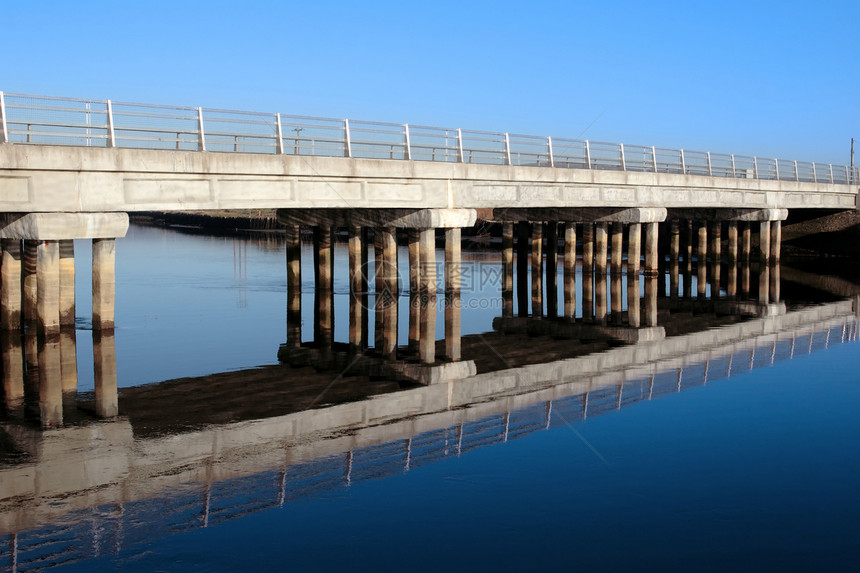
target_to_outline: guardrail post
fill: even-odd
[[[5,143],[9,141],[8,134],[6,115],[5,106],[5,100],[4,95],[2,91],[0,91],[0,143]]]
[[[405,150],[405,160],[412,160],[411,148],[411,144],[410,133],[408,124],[404,124]]]
[[[686,166],[684,150],[682,148],[680,151],[681,166],[682,174],[686,174]]]
[[[736,167],[735,158],[734,154],[731,154],[731,161],[732,177],[737,177]]]
[[[798,165],[797,160],[794,160],[794,173],[795,181],[799,181]]]
[[[779,181],[780,180],[778,159],[776,158],[774,159],[775,173],[775,180]]]
[[[585,141],[586,163],[586,167],[587,169],[591,169],[591,160],[590,145],[589,140]]]
[[[707,156],[708,175],[713,177],[712,170],[711,154],[710,152],[706,152]]]
[[[108,132],[107,147],[112,148],[116,146],[114,125],[112,109],[112,103],[110,99],[106,101],[107,112],[108,128]]]
[[[547,137],[547,145],[549,166],[554,168],[554,159],[553,154],[552,141],[551,137]]]
[[[843,166],[845,175],[845,180],[846,184],[850,184],[849,174],[849,170],[848,166]]]
[[[202,107],[198,107],[198,151],[206,151],[204,128]]]
[[[512,165],[511,157],[510,142],[509,133],[504,133],[505,141],[505,165]]]
[[[276,154],[284,154],[283,135],[282,128],[280,112],[275,114],[276,126],[276,133],[277,137]]]
[[[345,157],[350,158],[352,157],[351,140],[349,124],[349,119],[343,119],[344,125],[345,149]]]
[[[626,161],[625,156],[624,147],[623,143],[620,143],[619,145],[621,164],[621,169],[622,171],[626,171]]]
[[[812,174],[813,182],[817,183],[817,172],[815,164],[815,162],[812,162]]]
[[[755,179],[758,179],[758,174],[757,157],[753,156],[753,162],[754,166],[753,168],[754,172],[753,175]]]
[[[832,184],[834,180],[833,175],[833,165],[831,164],[829,164],[829,183],[831,183]]]
[[[656,154],[656,150],[655,146],[651,146],[652,158],[652,168],[654,173],[657,173],[658,171]]]
[[[462,135],[462,131],[459,127],[457,130],[458,154],[457,158],[460,163],[464,162],[463,141]],[[447,149],[446,154],[447,156]]]

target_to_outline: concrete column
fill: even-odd
[[[737,262],[730,262],[728,265],[727,292],[727,296],[731,298],[736,297],[737,293],[738,271],[738,267]]]
[[[672,219],[670,222],[670,264],[675,264],[678,262],[680,254],[680,223],[678,219]]]
[[[502,226],[502,288],[503,310],[503,316],[513,316],[513,311],[514,268],[513,256],[514,244],[514,224],[511,222],[505,222]]]
[[[446,358],[451,361],[459,361],[461,357],[461,310],[460,306],[461,284],[461,230],[457,228],[450,228],[446,230],[445,255],[445,350]]]
[[[532,253],[531,264],[531,269],[532,303],[531,312],[532,316],[539,317],[543,315],[543,255],[542,251],[543,235],[543,224],[540,222],[532,222],[532,236],[531,249]]]
[[[683,285],[683,298],[688,299],[688,300],[692,298],[692,266],[691,261],[687,261],[683,268],[683,276],[684,280]]]
[[[738,221],[727,221],[727,262],[731,265],[738,261]]]
[[[37,297],[38,290],[37,283],[37,251],[38,241],[26,240],[23,243],[22,272],[22,316],[23,322],[27,324],[36,325],[38,320]]]
[[[774,303],[779,302],[781,293],[780,292],[780,263],[771,263],[770,274],[770,301]]]
[[[382,294],[383,302],[383,356],[388,359],[396,359],[397,337],[398,311],[397,305],[399,289],[396,232],[395,228],[385,228],[381,229],[383,252],[383,290]]]
[[[554,221],[547,222],[546,233],[547,243],[546,268],[547,315],[554,318],[558,316],[558,297],[557,280],[558,258],[558,223]]]
[[[759,237],[760,259],[761,264],[769,264],[771,255],[770,245],[771,221],[761,221],[759,224]]]
[[[583,240],[582,269],[583,274],[592,274],[594,271],[594,223],[582,223],[583,232],[582,233]]]
[[[713,222],[711,232],[711,297],[714,301],[720,297],[721,269],[721,222]]]
[[[59,243],[59,306],[59,317],[61,326],[67,326],[74,327],[75,323],[76,304],[75,293],[75,275],[74,240],[61,240]]]
[[[59,337],[56,336],[44,339],[39,345],[38,354],[39,401],[40,417],[42,428],[50,428],[62,426],[63,420],[63,394]]]
[[[645,274],[648,276],[656,276],[659,272],[658,265],[659,261],[658,242],[658,223],[645,223]]]
[[[770,284],[770,267],[767,263],[760,266],[758,292],[758,302],[763,305],[769,304],[770,300],[769,298],[770,290],[769,288]]]
[[[361,350],[364,344],[362,323],[365,310],[362,303],[362,277],[365,271],[362,265],[363,236],[361,227],[354,226],[349,229],[348,247],[350,296],[349,311],[349,347],[352,352],[357,352]]]
[[[386,289],[385,252],[385,241],[382,230],[377,227],[374,231],[374,290],[375,294],[374,299],[374,347],[378,353],[383,354],[385,349],[385,293]]]
[[[37,323],[41,336],[54,336],[59,333],[60,327],[60,268],[59,245],[58,241],[37,241]]]
[[[118,415],[117,372],[114,332],[110,331],[93,331],[93,340],[94,369],[96,414],[104,418],[110,418]]]
[[[648,327],[657,326],[657,302],[658,280],[656,276],[645,277],[644,325]]]
[[[751,224],[748,222],[741,222],[741,251],[740,260],[744,262],[750,262],[751,244]]]
[[[781,255],[781,221],[771,221],[770,250],[770,264],[779,263]]]
[[[436,280],[435,229],[421,229],[419,239],[421,270],[421,281],[420,289],[422,293],[431,296],[435,296],[437,291]]]
[[[420,279],[421,275],[420,260],[420,232],[416,229],[410,229],[408,233],[409,273],[410,281],[410,304],[409,323],[408,346],[410,350],[417,351],[420,337]]]
[[[749,262],[745,262],[741,264],[741,294],[747,296],[750,294],[751,282],[750,274],[751,275]]]
[[[613,222],[611,230],[611,273],[618,275],[622,274],[623,264],[623,258],[622,254],[623,248],[623,225],[619,222]]]
[[[21,328],[22,298],[22,264],[21,241],[16,239],[3,239],[0,243],[2,250],[2,262],[0,262],[0,330],[13,330]]]
[[[711,223],[711,243],[710,250],[712,262],[719,263],[721,259],[721,222],[716,221]]]
[[[638,274],[628,274],[627,287],[627,298],[628,312],[627,310],[628,324],[631,327],[637,328],[641,325],[640,302],[640,279]]]
[[[387,294],[395,299],[398,297],[399,290],[397,250],[396,229],[392,228],[384,228],[382,231],[383,249],[384,265],[384,287]]]
[[[707,222],[702,222],[698,229],[698,241],[697,258],[699,266],[705,266],[707,263],[707,256],[708,252],[707,243]]]
[[[92,279],[93,309],[93,330],[109,330],[114,328],[115,286],[115,239],[110,238],[106,239],[92,239]]]
[[[594,242],[594,223],[587,222],[582,224],[583,232],[583,253],[582,258],[583,288],[583,318],[589,320],[594,319]]]
[[[369,299],[369,280],[368,276],[370,272],[369,257],[368,253],[370,243],[370,229],[367,227],[362,227],[361,232],[361,267],[363,270],[360,277],[361,281],[361,286],[360,290],[361,296],[361,304],[364,310],[361,321],[363,348],[367,348],[369,344],[369,316],[370,312]]]
[[[628,275],[638,275],[640,270],[641,258],[641,223],[631,223],[628,227],[628,244],[627,265]]]
[[[679,295],[679,286],[680,264],[676,258],[675,260],[670,263],[669,271],[670,277],[670,298],[675,301]]]
[[[517,311],[520,316],[528,316],[528,284],[529,238],[531,233],[530,224],[524,221],[519,221],[517,225],[518,238],[517,239],[517,254],[516,258],[517,274],[516,280],[517,302]]]
[[[693,221],[689,219],[684,221],[684,253],[683,253],[686,265],[687,272],[692,272],[693,242]]]
[[[610,278],[610,298],[612,323],[618,325],[622,324],[622,314],[623,304],[622,297],[623,285],[622,274],[620,273],[611,273]]]
[[[596,280],[605,282],[605,277],[607,269],[607,242],[608,238],[607,227],[607,223],[595,223],[594,246],[595,253],[594,258],[594,271],[596,276]]]
[[[435,362],[436,337],[436,295],[421,295],[420,321],[419,359],[422,363],[431,364]]]
[[[301,250],[300,229],[299,225],[287,225],[286,230],[286,256],[287,278],[287,345],[298,348],[301,344],[301,326],[302,322],[301,311]]]
[[[2,364],[3,392],[8,410],[15,410],[23,406],[24,396],[24,365],[20,333],[0,332],[0,351],[2,351]]]
[[[397,356],[398,324],[398,319],[397,298],[393,295],[391,291],[386,291],[381,295],[382,305],[382,356],[388,360],[395,360]]]
[[[698,231],[697,266],[697,293],[699,298],[703,298],[706,294],[707,290],[707,222],[701,222]]]
[[[607,304],[608,292],[607,275],[605,272],[601,274],[596,272],[594,275],[594,295],[595,305],[594,318],[597,323],[605,323],[607,312]]]
[[[332,230],[325,227],[315,227],[314,229],[316,254],[315,259],[315,277],[316,289],[328,292],[333,291],[333,255]]]
[[[564,250],[564,317],[574,320],[576,311],[576,222],[567,222],[565,225]]]
[[[288,293],[295,292],[300,294],[301,290],[301,246],[300,227],[297,225],[288,225],[286,228],[286,251],[287,281]]]

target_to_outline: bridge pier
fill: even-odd
[[[75,327],[75,268],[73,239],[92,239],[93,254],[92,263],[93,328],[97,330],[114,328],[115,284],[115,239],[125,236],[128,226],[128,216],[124,213],[34,213],[24,214],[8,213],[0,218],[0,236],[3,254],[2,283],[0,287],[0,329],[15,330],[26,324],[37,328],[42,336],[54,336],[64,327]]]

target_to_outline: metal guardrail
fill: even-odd
[[[0,93],[0,143],[35,144],[189,150],[449,162],[682,174],[720,177],[844,184],[860,182],[860,167],[665,148],[460,129],[240,111],[15,94]]]

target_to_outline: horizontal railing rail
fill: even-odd
[[[404,124],[229,110],[4,93],[0,91],[0,143],[188,150],[466,163],[681,174],[714,177],[843,184],[857,184],[860,179],[860,167],[647,146]]]

